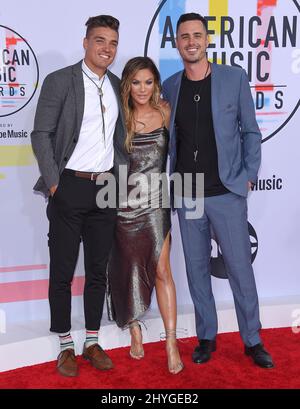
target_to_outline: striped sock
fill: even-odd
[[[70,332],[65,333],[59,334],[60,347],[61,351],[63,351],[69,348],[74,349],[74,343],[72,338]]]
[[[98,343],[98,331],[96,331],[86,330],[86,337],[85,344],[86,348],[90,347],[90,346]]]

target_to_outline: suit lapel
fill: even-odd
[[[174,85],[174,90],[172,95],[170,99],[171,102],[172,100],[172,109],[170,121],[170,134],[172,135],[174,127],[176,114],[178,100],[180,89],[182,77],[184,71],[180,71],[176,77],[175,76]]]
[[[220,98],[221,82],[220,73],[218,69],[218,65],[213,63],[211,65],[211,103],[212,113],[214,128],[215,133],[216,133],[216,129],[215,124],[219,123],[218,122],[219,102]]]
[[[108,69],[107,71],[107,75],[110,81],[116,96],[119,110],[119,112],[122,124],[124,130],[124,134],[126,134],[125,120],[122,103],[121,100],[120,92],[120,88],[119,83],[114,76]]]
[[[75,92],[76,115],[76,120],[77,130],[78,134],[80,131],[83,118],[85,97],[84,86],[82,70],[82,59],[81,61],[73,66],[73,84]]]

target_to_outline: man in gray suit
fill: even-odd
[[[259,333],[260,327],[258,299],[251,261],[251,252],[247,221],[247,192],[256,180],[261,158],[261,136],[255,117],[254,108],[247,75],[242,68],[211,64],[207,60],[206,51],[208,44],[207,21],[197,13],[189,13],[181,16],[177,23],[177,48],[183,60],[184,70],[177,73],[166,80],[163,85],[164,98],[169,102],[172,108],[170,127],[170,173],[177,172],[182,175],[189,173],[193,175],[193,182],[188,196],[177,205],[178,197],[174,197],[178,215],[186,264],[189,287],[195,309],[196,327],[199,344],[194,351],[193,358],[194,363],[206,363],[211,357],[211,352],[216,351],[217,317],[211,285],[210,269],[211,247],[210,225],[212,225],[220,244],[234,298],[240,333],[245,345],[245,353],[251,357],[256,365],[266,368],[273,367],[272,358],[263,347]],[[196,173],[204,173],[204,214],[194,219],[189,217],[191,201],[200,200],[197,194]]]
[[[85,58],[76,64],[51,73],[45,78],[40,95],[35,116],[34,129],[31,135],[33,149],[37,159],[41,175],[34,188],[49,197],[47,212],[49,223],[50,276],[49,285],[49,297],[51,317],[51,326],[50,330],[59,334],[61,351],[58,357],[57,368],[59,373],[65,376],[77,376],[78,370],[71,333],[71,285],[78,256],[80,241],[83,241],[85,270],[84,307],[86,338],[82,356],[98,369],[105,370],[113,367],[112,361],[98,344],[98,333],[103,310],[106,287],[106,264],[111,247],[116,216],[116,208],[99,208],[96,203],[96,195],[103,186],[95,182],[99,178],[105,178],[111,173],[118,175],[118,166],[128,164],[128,158],[124,147],[125,127],[119,92],[119,79],[107,69],[113,61],[117,52],[119,20],[111,16],[102,15],[89,18],[86,24],[87,28],[83,44],[85,51]]]

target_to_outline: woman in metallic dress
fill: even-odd
[[[119,204],[114,243],[108,267],[108,302],[110,318],[115,320],[120,328],[129,327],[131,335],[130,357],[140,359],[144,357],[141,328],[138,321],[150,305],[153,286],[156,290],[157,300],[164,324],[166,336],[166,348],[169,372],[175,374],[184,369],[176,342],[176,292],[170,266],[170,230],[171,226],[170,207],[166,205],[164,188],[150,186],[151,177],[164,173],[166,169],[169,135],[168,129],[170,110],[168,104],[161,104],[160,93],[160,75],[153,61],[147,57],[137,57],[128,61],[122,73],[121,92],[127,130],[125,145],[130,155],[130,163],[128,189],[128,204]],[[138,185],[141,194],[136,194]]]

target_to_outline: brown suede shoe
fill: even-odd
[[[61,352],[58,356],[57,366],[57,370],[61,375],[69,377],[73,377],[77,376],[78,372],[78,367],[75,356],[74,349],[70,348]]]
[[[110,358],[100,346],[99,344],[94,344],[87,348],[84,345],[83,354],[83,358],[90,361],[91,365],[96,368],[100,370],[107,370],[113,368],[114,366]]]

